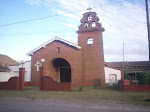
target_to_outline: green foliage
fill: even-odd
[[[130,80],[130,77],[128,73],[124,73],[124,79]]]
[[[141,72],[138,77],[139,83],[142,85],[150,85],[150,73],[148,72]]]

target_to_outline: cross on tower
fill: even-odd
[[[91,9],[92,10],[92,8],[90,8],[90,5],[89,8],[86,9],[89,10],[89,13]]]
[[[37,66],[37,71],[39,71],[39,67],[43,65],[38,61],[36,61],[38,62],[34,65]]]

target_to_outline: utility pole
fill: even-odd
[[[124,42],[123,44],[123,81],[124,79]]]
[[[149,62],[150,60],[150,30],[149,17],[149,13],[148,4],[148,0],[145,0],[146,10],[147,23],[148,36],[148,40],[149,52]]]

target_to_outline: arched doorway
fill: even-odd
[[[61,58],[55,58],[52,63],[53,63],[54,69],[55,67],[58,73],[58,81],[63,82],[71,82],[71,66],[70,65],[65,59]]]

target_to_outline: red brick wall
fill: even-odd
[[[31,74],[31,82],[32,84],[37,83],[39,83],[39,72],[37,72],[35,65],[36,62],[41,60],[43,57],[45,60],[44,67],[46,67],[46,69],[45,71],[47,76],[50,76],[54,78],[54,80],[58,80],[58,76],[57,71],[53,66],[52,61],[56,58],[62,58],[64,59],[70,64],[71,68],[72,83],[74,83],[75,80],[79,80],[80,82],[82,74],[81,73],[81,67],[82,63],[81,56],[81,50],[77,50],[77,49],[71,47],[59,42],[55,41],[56,42],[53,42],[46,46],[46,48],[41,49],[33,53],[32,59]],[[60,53],[56,53],[56,48],[59,47],[60,49]]]
[[[37,83],[39,83],[39,72],[37,72],[35,65],[36,62],[41,60],[43,57],[45,60],[44,66],[46,67],[46,75],[54,78],[54,80],[58,80],[58,74],[56,70],[53,66],[52,61],[56,58],[62,58],[64,59],[70,64],[71,68],[71,72],[72,82],[73,84],[78,83],[79,85],[79,83],[83,84],[83,82],[93,83],[93,80],[99,78],[103,79],[103,84],[104,82],[105,75],[104,72],[104,60],[103,53],[100,53],[100,48],[102,51],[102,47],[101,49],[98,43],[98,46],[97,43],[94,43],[93,47],[89,47],[89,48],[84,46],[81,50],[76,50],[76,49],[65,45],[61,43],[56,41],[46,46],[46,48],[41,49],[33,53],[32,59],[31,76],[31,82],[32,84]],[[60,53],[56,53],[56,48],[59,47],[60,49]],[[95,42],[98,40],[94,40]],[[86,42],[88,41],[86,40],[85,40]],[[97,33],[99,33],[98,31]],[[90,81],[92,82],[89,82]]]
[[[90,80],[93,81],[95,79],[101,79],[101,84],[104,84],[105,82],[104,64],[104,60],[103,45],[102,31],[102,27],[101,23],[97,22],[99,21],[99,18],[97,17],[95,12],[88,12],[83,14],[83,18],[81,20],[81,25],[79,26],[79,30],[77,31],[78,35],[78,45],[82,47],[82,57],[83,61],[82,70],[83,75],[82,80],[86,82]],[[92,38],[93,40],[93,46],[86,45],[89,38]],[[94,21],[96,25],[95,27],[92,27],[92,22]],[[88,26],[86,29],[84,26],[85,21],[88,25]],[[90,20],[88,20],[88,16],[91,15],[92,17],[92,19]]]
[[[145,92],[149,92],[150,90],[150,85],[130,85],[129,82],[131,81],[124,79],[126,80],[122,80],[118,81],[118,86],[120,90],[125,91],[134,91]]]
[[[26,86],[30,86],[31,84],[31,82],[24,82],[25,84],[24,85]]]
[[[103,47],[102,32],[100,31],[93,31],[91,32],[86,32],[78,33],[78,43],[82,48],[82,55],[83,61],[82,70],[83,78],[82,76],[83,81],[89,81],[89,80],[93,81],[95,79],[103,79],[102,82],[103,85],[105,80],[104,65],[104,60]],[[90,48],[87,44],[87,41],[89,37],[92,37],[93,39],[93,46],[90,46]]]
[[[146,92],[150,92],[150,85],[127,85],[125,86],[124,87],[124,91],[133,91]]]
[[[0,89],[3,90],[24,90],[24,82],[25,68],[19,68],[19,77],[12,77],[6,82],[0,82]]]
[[[70,83],[62,83],[54,81],[54,79],[52,77],[48,76],[43,76],[43,90],[48,91],[71,91],[72,89],[72,84]]]
[[[9,82],[0,82],[0,90],[18,90],[19,88],[19,77],[12,77],[7,81]]]
[[[53,59],[58,58],[62,58],[64,59],[70,64],[71,68],[72,84],[81,84],[86,83],[87,86],[87,81],[90,85],[94,83],[94,79],[101,79],[102,84],[106,83],[105,82],[104,63],[103,45],[102,32],[101,24],[97,22],[99,19],[96,15],[96,13],[94,12],[89,12],[84,14],[83,13],[83,18],[81,20],[82,23],[81,24],[79,27],[79,31],[77,31],[78,35],[78,45],[82,47],[80,50],[75,49],[68,45],[66,45],[63,43],[57,41],[53,42],[46,46],[46,48],[41,49],[33,53],[32,59],[31,76],[31,83],[39,83],[39,72],[36,71],[35,63],[43,58],[45,59],[45,61],[44,65],[46,68],[46,75],[49,76],[50,76],[55,79],[53,80],[58,80],[58,74],[56,69],[54,68],[52,63]],[[88,21],[89,26],[86,30],[84,27],[84,21],[87,21],[87,18],[89,13],[92,15],[92,20],[90,21]],[[92,48],[91,46],[87,46],[87,41],[89,37],[93,37],[92,38],[94,42]],[[96,27],[91,27],[93,19],[96,23]],[[60,53],[56,53],[56,49],[59,47],[60,49]]]
[[[24,86],[25,84],[24,80],[25,74],[25,68],[19,68],[19,90],[24,90]]]

